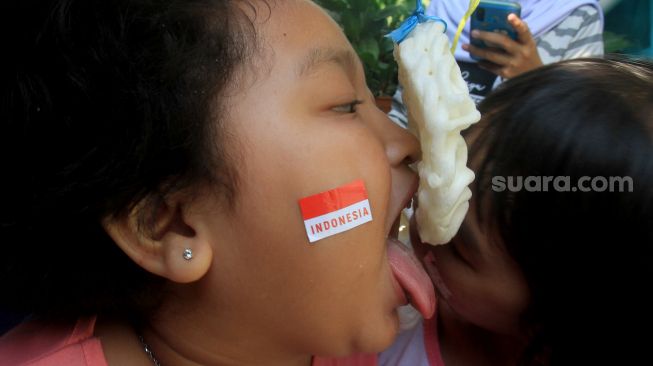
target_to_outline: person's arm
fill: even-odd
[[[604,51],[602,32],[603,34],[603,26],[601,20],[601,15],[598,9],[592,6],[582,6],[573,11],[570,15],[554,28],[541,36],[538,42],[538,47],[540,56],[545,64],[573,58],[599,56],[603,55]]]

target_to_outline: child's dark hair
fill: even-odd
[[[141,314],[157,304],[161,280],[138,267],[114,244],[101,226],[101,220],[126,214],[136,207],[144,231],[165,195],[209,183],[229,203],[234,197],[237,181],[233,161],[225,153],[229,135],[223,131],[224,93],[235,81],[236,69],[247,63],[247,58],[259,50],[250,7],[238,1],[202,0],[22,0],[3,2],[1,14],[3,49],[2,85],[0,90],[2,182],[0,216],[0,275],[1,309],[61,317],[95,313]]]
[[[605,364],[617,360],[619,364],[631,364],[626,360],[643,360],[649,358],[652,305],[649,292],[653,269],[652,245],[653,241],[653,64],[646,61],[610,58],[572,60],[549,65],[506,82],[480,105],[483,129],[472,148],[471,158],[481,161],[477,174],[477,209],[485,226],[500,237],[523,271],[531,290],[531,304],[522,319],[532,338],[523,360],[523,364]],[[517,191],[518,180],[522,179],[522,189]]]

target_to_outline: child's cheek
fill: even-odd
[[[425,268],[431,279],[438,293],[444,301],[450,302],[452,299],[452,293],[444,282],[436,265],[435,264],[435,258],[433,252],[429,251],[423,260]]]

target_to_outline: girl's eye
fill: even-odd
[[[357,105],[359,105],[363,103],[364,102],[360,100],[356,100],[349,103],[337,106],[331,109],[334,111],[340,113],[349,113],[347,114],[355,113],[357,110]]]

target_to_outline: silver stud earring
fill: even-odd
[[[186,260],[191,260],[193,257],[193,253],[191,249],[189,248],[185,248],[183,252],[183,258]]]

